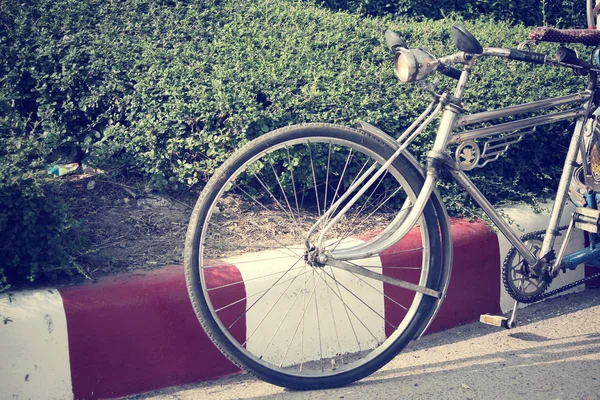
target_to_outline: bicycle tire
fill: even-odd
[[[436,299],[351,274],[345,275],[329,266],[321,267],[310,266],[292,244],[284,243],[291,228],[277,222],[284,215],[305,234],[308,226],[327,208],[327,194],[337,188],[350,186],[344,175],[357,159],[356,177],[365,169],[366,162],[359,168],[364,158],[381,165],[395,151],[371,133],[331,124],[305,124],[282,128],[259,137],[236,152],[217,170],[200,195],[190,219],[184,252],[186,282],[194,310],[205,331],[218,348],[238,366],[273,384],[299,390],[328,388],[343,386],[375,372],[400,352],[432,315]],[[437,217],[429,200],[419,221],[419,228],[411,232],[408,244],[399,244],[374,257],[357,260],[372,269],[438,290],[442,284],[441,248]],[[371,216],[383,206],[366,205],[376,196],[388,203],[392,192],[398,204],[406,204],[398,194],[402,188],[407,198],[414,200],[423,183],[422,175],[401,155],[394,162],[364,202],[355,206],[360,212],[351,216]],[[273,220],[278,229],[273,238],[238,240],[235,235],[245,231],[239,226],[231,228],[243,213],[251,213],[258,222],[252,228],[270,229],[261,212]],[[360,223],[354,222],[337,230],[348,234],[350,246],[354,243]],[[297,204],[300,190],[304,199],[314,191],[317,205],[312,207]],[[329,182],[332,150],[336,157],[338,182]],[[301,273],[282,280],[297,263],[304,276],[289,290]],[[264,321],[272,315],[281,315],[285,314],[276,329]],[[248,192],[266,188],[260,208],[255,206],[257,198]],[[328,164],[326,182],[320,185],[316,178],[325,164],[326,159]],[[377,257],[388,260],[394,257],[399,260],[400,266],[377,264]],[[297,318],[285,331],[281,329],[290,313]],[[273,355],[258,354],[257,348],[267,349],[274,346]],[[265,263],[280,256],[275,269],[269,269]],[[249,287],[269,278],[272,283],[264,283],[251,293]],[[274,173],[270,187],[264,174],[270,170]],[[382,188],[395,182],[399,185],[393,192]],[[369,241],[376,234],[366,234],[358,242]],[[323,190],[325,200],[321,211],[319,190]],[[385,229],[389,221],[384,218],[377,230]],[[329,301],[317,289],[321,282]],[[294,359],[286,360],[293,344]],[[248,197],[248,202],[238,202],[236,196]],[[284,342],[283,346],[271,344],[275,338]],[[318,324],[316,331],[307,332],[314,325],[315,317]],[[302,238],[291,234],[294,245]],[[302,338],[295,341],[301,323]],[[299,188],[299,180],[305,180],[307,187]],[[286,195],[286,190],[295,196],[292,202]],[[302,307],[294,305],[302,295]],[[297,167],[301,162],[310,173]],[[324,345],[325,335],[333,344]],[[264,307],[255,307],[259,301],[266,303]],[[262,248],[269,244],[274,247],[270,251]],[[285,294],[286,306],[279,305]],[[321,165],[314,161],[321,156]],[[309,222],[300,226],[305,217]],[[297,158],[293,161],[289,149]],[[277,200],[277,190],[283,195]],[[259,278],[251,274],[264,273]]]

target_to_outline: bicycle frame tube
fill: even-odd
[[[520,119],[515,121],[493,125],[488,127],[453,134],[448,143],[459,143],[503,133],[544,125],[564,120],[570,120],[577,117],[577,121],[566,158],[564,166],[540,256],[544,256],[553,248],[557,230],[562,214],[581,141],[586,116],[590,113],[595,85],[590,85],[588,90],[575,94],[547,99],[461,117],[457,121],[456,126],[462,126],[489,121],[494,119],[516,115],[528,112],[545,110],[563,105],[574,104],[579,106],[573,110],[555,112],[540,116]],[[531,265],[537,263],[536,259],[506,222],[475,186],[455,161],[446,159],[443,164],[450,172],[455,180],[468,192],[507,239],[527,261]],[[429,155],[434,158],[444,158],[438,153]]]
[[[484,122],[498,118],[529,112],[537,111],[563,105],[584,102],[591,97],[591,91],[585,91],[576,94],[572,94],[564,96],[541,100],[529,103],[528,103],[506,107],[501,109],[462,116],[457,120],[456,127],[464,126],[476,123]]]
[[[419,135],[431,122],[435,116],[439,113],[444,103],[440,102],[433,112],[430,111],[434,103],[423,113],[419,119],[423,119],[427,116],[424,122],[415,130],[416,124],[412,124],[407,131],[402,135],[400,139],[407,137],[398,150],[390,157],[358,192],[354,196],[335,217],[328,221],[328,217],[332,215],[347,196],[342,196],[335,204],[331,206],[329,211],[320,218],[313,226],[307,235],[307,243],[310,236],[321,223],[326,222],[327,224],[320,233],[316,243],[317,247],[322,249],[324,237],[327,232],[347,211],[360,197],[391,165],[396,158],[405,150],[415,137]],[[410,213],[407,218],[413,219],[411,226],[414,225],[422,212],[427,200],[433,189],[435,182],[429,182],[429,190],[422,190],[419,197],[425,199],[421,203],[417,200]],[[334,258],[341,260],[355,259],[357,254],[361,254],[363,250],[357,250],[358,246],[351,249],[350,254],[343,255],[343,253],[349,253],[342,250],[337,251]],[[348,195],[356,190],[364,181],[368,175],[374,171],[374,164],[368,171],[364,173],[348,191]],[[405,220],[399,216],[393,221],[397,223],[399,219]],[[398,239],[385,247],[391,247]],[[421,209],[415,206],[422,203]],[[370,241],[369,243],[373,244],[377,241]],[[397,237],[396,233],[391,237]],[[370,256],[372,252],[366,255]],[[429,111],[430,115],[426,116]]]
[[[562,214],[568,191],[570,182],[576,163],[577,155],[579,151],[584,125],[584,118],[580,117],[577,121],[566,158],[555,200],[552,210],[549,224],[543,242],[540,255],[545,256],[553,248],[555,239],[558,233],[557,230]]]
[[[355,259],[360,255],[367,257],[385,250],[399,241],[409,232],[419,219],[426,205],[438,179],[438,171],[434,169],[428,169],[424,184],[408,215],[404,217],[402,210],[386,230],[373,240],[352,248],[332,252],[332,256],[339,260],[346,260]],[[433,148],[433,152],[442,151],[446,146],[460,109],[460,108],[444,99],[447,97],[443,95],[436,111],[443,105],[444,109]],[[465,89],[470,73],[471,65],[467,64],[464,68],[454,93],[455,98],[460,99]],[[408,140],[394,155],[395,157],[405,150],[408,144]],[[430,121],[429,117],[416,132],[421,132]],[[434,112],[433,116],[438,113]]]
[[[587,90],[583,92],[506,107],[501,109],[461,116],[462,109],[458,106],[468,81],[474,60],[465,65],[455,91],[453,101],[446,101],[433,147],[428,156],[427,176],[423,187],[409,212],[403,207],[389,226],[379,235],[370,241],[349,249],[335,250],[329,255],[338,260],[347,260],[365,258],[383,251],[402,239],[412,228],[420,216],[437,181],[440,168],[447,168],[453,177],[474,199],[501,232],[531,266],[539,261],[524,244],[516,233],[494,208],[463,171],[459,164],[447,155],[446,148],[450,144],[483,138],[501,133],[510,132],[576,118],[577,122],[566,159],[541,254],[546,255],[553,247],[557,229],[562,213],[581,140],[586,118],[589,114],[595,91],[595,84],[590,83]],[[550,112],[544,115],[520,119],[462,132],[452,133],[455,128],[536,111],[545,111],[565,105],[574,105],[572,110]],[[407,147],[403,145],[394,155],[394,159]],[[335,222],[335,218],[328,224],[328,228]],[[423,127],[419,127],[416,132],[420,132]],[[429,117],[423,125],[430,122]]]
[[[577,122],[569,147],[547,230],[540,255],[544,256],[553,248],[558,226],[561,218],[570,182],[572,176],[580,146],[585,119],[592,102],[592,92],[588,92],[516,106],[509,107],[505,109],[475,114],[466,118],[458,119],[464,125],[488,120],[502,116],[510,116],[533,110],[541,110],[560,105],[576,102],[580,104],[579,108],[571,111],[554,113],[538,117],[527,118],[516,121],[454,134],[449,142],[454,143],[481,138],[501,133],[548,124],[577,117]],[[537,260],[522,242],[514,231],[487,200],[455,162],[445,164],[456,181],[468,192],[507,239],[527,261],[531,265],[535,265]]]
[[[334,214],[341,204],[353,193],[359,188],[370,174],[375,171],[376,166],[374,163],[366,172],[362,174],[350,188],[328,209],[310,229],[306,236],[305,244],[307,249],[311,247],[309,239],[316,230],[325,223],[329,224],[320,235],[321,239],[333,224],[328,222],[330,216]],[[397,142],[402,142],[412,133],[416,136],[413,132],[418,127],[416,134],[420,132],[430,123],[433,118],[439,111],[439,106],[432,116],[432,111],[435,106],[439,104],[439,100],[433,100],[426,110],[414,121],[398,139]],[[391,165],[391,162],[401,153],[397,151],[386,164]],[[353,205],[360,196],[355,195],[351,201]],[[364,190],[366,190],[373,183],[368,181]],[[346,213],[343,209],[339,214],[338,219]],[[383,165],[378,172],[378,174],[383,173],[384,167]],[[320,244],[319,239],[317,239],[317,247]],[[423,123],[426,117],[429,118]]]
[[[499,229],[506,238],[526,260],[530,265],[534,265],[537,261],[535,257],[528,248],[527,248],[507,222],[503,219],[493,206],[477,188],[462,170],[458,170],[450,169],[450,172],[455,180],[469,193],[486,214],[493,222],[495,226]]]

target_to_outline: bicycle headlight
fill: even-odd
[[[396,75],[402,82],[412,82],[424,79],[426,77],[432,72],[434,71],[437,65],[435,57],[431,55],[422,49],[402,49],[396,53],[394,62]]]

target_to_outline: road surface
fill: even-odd
[[[132,397],[128,399],[178,400],[197,399],[282,399],[286,400],[331,399],[526,399],[600,399],[600,289],[589,289],[583,292],[549,300],[520,310],[519,327],[512,330],[502,330],[477,323],[463,326],[427,336],[409,346],[384,368],[369,377],[349,386],[337,389],[301,392],[288,390],[265,383],[246,375],[193,385],[171,388]]]

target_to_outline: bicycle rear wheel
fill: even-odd
[[[296,389],[314,389],[342,386],[371,374],[393,358],[432,316],[435,298],[332,267],[312,264],[307,255],[306,234],[315,223],[366,171],[370,176],[395,152],[371,134],[340,126],[325,124],[306,124],[279,129],[254,140],[234,154],[214,175],[201,194],[192,214],[186,240],[185,257],[186,281],[195,312],[211,339],[236,364],[273,384]],[[374,239],[398,214],[409,210],[423,185],[423,178],[402,155],[361,197],[327,234],[324,242],[327,250],[353,247]],[[442,278],[440,237],[437,218],[429,201],[417,226],[397,244],[381,253],[350,262],[380,274],[394,277],[435,290],[441,290]]]

